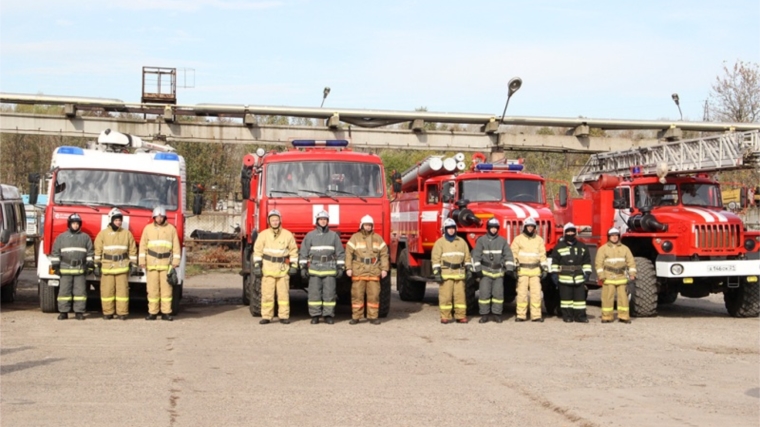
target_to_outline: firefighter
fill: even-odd
[[[470,253],[467,243],[456,234],[457,230],[456,223],[453,219],[449,218],[443,222],[443,236],[436,241],[433,248],[431,258],[434,280],[441,284],[439,290],[439,306],[441,314],[441,323],[448,324],[452,322],[452,307],[454,314],[454,318],[457,323],[468,323],[465,290],[465,283],[472,278],[472,262]]]
[[[272,210],[268,213],[267,222],[269,227],[258,235],[255,242],[253,256],[253,274],[261,279],[261,313],[262,319],[259,324],[269,324],[275,315],[274,310],[275,298],[277,298],[278,308],[277,316],[281,324],[289,324],[290,307],[289,302],[289,285],[290,275],[297,274],[298,249],[292,233],[281,227],[281,213],[277,210]]]
[[[76,320],[84,320],[84,313],[86,309],[87,291],[85,275],[92,271],[94,267],[93,258],[93,245],[89,236],[81,231],[83,221],[77,213],[73,213],[68,218],[67,222],[68,230],[58,236],[55,240],[50,258],[53,269],[56,275],[60,276],[60,286],[57,299],[59,313],[58,320],[66,320],[72,308],[72,300]]]
[[[590,277],[592,270],[589,251],[585,246],[577,241],[577,229],[573,223],[566,223],[563,229],[563,237],[556,246],[552,254],[551,274],[552,280],[559,290],[561,311],[564,322],[572,322],[589,323],[586,313],[586,293],[584,284]]]
[[[388,248],[382,237],[373,232],[374,224],[373,218],[369,215],[365,215],[360,222],[360,231],[354,234],[346,244],[346,275],[352,279],[351,293],[352,303],[352,318],[348,323],[352,325],[358,324],[360,318],[364,317],[364,306],[366,293],[366,314],[371,324],[377,325],[381,323],[378,317],[381,287],[380,280],[386,278],[390,269]]]
[[[95,242],[95,276],[100,279],[100,286],[101,302],[104,320],[114,319],[114,312],[119,320],[126,320],[129,313],[129,290],[128,277],[130,273],[135,274],[139,273],[137,266],[137,249],[135,240],[132,234],[128,229],[122,228],[123,220],[123,215],[119,209],[114,208],[108,213],[109,225],[98,233]]]
[[[522,322],[527,321],[528,305],[530,301],[530,317],[533,322],[543,322],[541,310],[541,301],[542,295],[541,280],[547,276],[547,262],[544,239],[536,233],[537,225],[535,219],[529,217],[524,221],[522,233],[512,240],[511,249],[515,257],[517,270],[517,279],[516,316],[515,321]]]
[[[299,255],[299,263],[303,279],[308,281],[308,301],[309,313],[312,318],[310,324],[318,324],[320,316],[324,316],[325,323],[334,324],[334,314],[336,302],[336,281],[343,275],[345,268],[345,253],[339,236],[336,232],[329,230],[329,213],[321,210],[315,217],[316,228],[307,234],[302,242]]]
[[[514,260],[512,252],[506,239],[498,234],[500,227],[499,221],[495,218],[490,218],[486,224],[487,233],[479,238],[472,253],[473,270],[482,274],[479,289],[479,312],[481,316],[479,323],[485,323],[491,320],[502,324],[502,318],[504,298],[504,281],[505,270],[512,276],[514,269]]]
[[[624,323],[631,323],[627,290],[628,281],[634,281],[637,273],[635,261],[630,249],[620,241],[620,231],[613,227],[607,233],[608,241],[600,247],[596,255],[595,264],[599,284],[602,288],[602,323],[611,323],[614,319],[613,313],[616,293],[617,297],[618,320]]]
[[[181,249],[176,229],[173,225],[166,222],[166,212],[164,207],[158,206],[152,211],[153,223],[149,223],[143,230],[139,247],[139,260],[141,268],[147,269],[148,315],[145,320],[155,320],[160,311],[162,320],[172,321],[172,304],[173,286],[169,282],[170,275],[176,277],[173,270],[179,267],[181,256]]]

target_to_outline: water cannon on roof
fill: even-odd
[[[96,142],[92,142],[88,144],[88,148],[101,151],[112,152],[124,152],[129,148],[133,148],[140,151],[151,152],[149,151],[168,152],[175,152],[174,148],[170,146],[145,141],[141,138],[137,136],[123,133],[106,129],[100,133]]]

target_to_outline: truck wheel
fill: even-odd
[[[391,300],[391,279],[390,275],[386,275],[385,279],[381,279],[380,283],[379,310],[379,318],[386,318],[390,312]]]
[[[57,301],[58,287],[48,286],[47,280],[39,280],[39,290],[38,288],[39,295],[40,307],[43,313],[57,313]]]
[[[18,284],[18,275],[16,275],[12,281],[1,288],[0,289],[0,302],[5,303],[12,303],[15,301],[15,297]]]
[[[516,279],[504,277],[503,281],[504,287],[504,304],[510,304],[514,302],[516,298]]]
[[[678,296],[678,290],[669,290],[666,292],[658,294],[657,304],[660,305],[673,304],[677,300]]]
[[[408,249],[403,249],[399,256],[396,270],[397,274],[397,279],[396,283],[399,296],[402,301],[421,302],[424,298],[427,283],[411,280],[411,271],[408,262]]]
[[[635,257],[636,268],[637,270],[635,283],[634,287],[630,286],[630,281],[628,291],[630,296],[629,306],[630,314],[635,317],[647,317],[656,316],[658,296],[657,289],[657,279],[655,269],[651,260],[643,257]]]
[[[249,299],[250,303],[249,306],[250,312],[253,317],[261,317],[261,278],[250,275],[248,281],[251,284],[247,287],[250,289],[249,295]]]
[[[243,305],[250,305],[250,300],[249,295],[250,291],[249,286],[250,288],[249,282],[251,275],[245,275],[244,277],[243,275],[242,297]]]
[[[752,283],[748,282],[743,278],[740,288],[733,288],[727,289],[724,293],[724,300],[727,311],[733,317],[758,317],[760,314],[760,285],[757,281]]]
[[[183,291],[183,284],[181,284],[172,287],[172,300],[171,309],[173,315],[177,315],[180,311],[180,305],[182,297]]]
[[[558,288],[554,284],[551,279],[548,277],[541,282],[543,297],[543,301],[547,316],[561,316],[560,307],[560,300]]]
[[[465,282],[465,290],[466,304],[467,308],[466,311],[467,315],[475,315],[479,313],[479,307],[477,295],[476,293],[479,288],[479,280],[474,277],[469,280]]]

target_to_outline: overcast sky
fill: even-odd
[[[258,105],[319,106],[324,86],[332,87],[324,107],[408,110],[423,106],[430,111],[502,114],[509,78],[519,75],[525,84],[510,102],[508,115],[637,119],[678,119],[678,112],[670,94],[679,93],[685,120],[702,120],[704,102],[725,61],[732,66],[738,59],[760,64],[760,0],[619,1],[505,1],[468,0],[464,1],[327,1],[293,0],[269,1],[217,0],[0,0],[0,92],[115,98],[131,103],[140,101],[142,66],[178,67],[180,84],[195,87],[178,89],[178,104],[218,103]]]

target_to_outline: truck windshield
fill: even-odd
[[[335,192],[340,197],[384,197],[385,189],[380,165],[367,163],[333,162],[326,161],[322,162],[292,162],[272,163],[267,165],[266,178],[266,195],[278,197],[284,192],[313,194]]]
[[[58,171],[55,177],[55,193],[54,200],[55,204],[104,205],[130,207],[140,207],[151,209],[157,206],[162,206],[167,210],[174,210],[178,209],[179,191],[178,177],[135,172],[96,170],[77,170],[65,169]]]
[[[508,179],[503,182],[507,201],[516,202],[543,203],[543,188],[542,181],[518,179]]]
[[[712,184],[688,183],[684,183],[680,185],[681,193],[681,200],[683,205],[703,206],[714,207],[722,207],[721,194],[718,185]]]
[[[471,202],[496,201],[502,201],[502,196],[501,181],[494,179],[472,179],[468,180],[464,180],[459,183],[459,200],[467,199]]]
[[[661,206],[673,206],[678,204],[678,192],[676,184],[669,183],[663,184],[658,183],[656,184],[640,185],[635,187],[635,204],[637,208]]]

